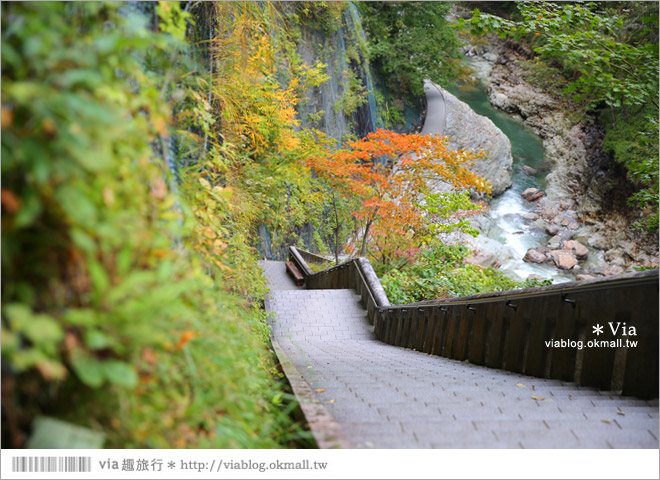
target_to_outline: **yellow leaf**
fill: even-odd
[[[617,414],[620,415],[624,416],[625,414],[623,411],[619,410],[618,409]]]
[[[321,388],[319,388],[315,390],[317,393],[321,393],[325,391],[325,389]]]
[[[544,400],[544,397],[542,396],[538,396],[536,395],[531,397],[532,399],[539,400],[539,401]]]
[[[331,400],[325,403],[329,404],[333,404],[335,403],[335,399],[331,399]]]
[[[608,419],[601,419],[601,422],[608,424],[609,424],[612,422]]]
[[[517,383],[516,386],[522,388],[526,388],[526,385],[525,385],[521,383]]]

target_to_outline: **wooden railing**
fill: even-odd
[[[658,325],[659,321],[658,270],[630,273],[607,279],[565,283],[543,287],[394,306],[390,304],[367,258],[358,258],[314,274],[295,247],[290,247],[290,256],[304,262],[299,267],[305,275],[306,288],[317,289],[353,288],[360,294],[377,339],[387,343],[449,358],[540,377],[558,379],[645,398],[658,398]]]

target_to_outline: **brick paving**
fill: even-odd
[[[283,262],[261,262],[271,289],[265,308],[271,313],[272,337],[308,386],[317,405],[323,405],[351,446],[357,448],[658,448],[658,400],[647,401],[583,387],[570,383],[531,377],[434,356],[377,342],[358,297],[353,290],[306,290],[296,287],[286,275]],[[325,423],[320,423],[311,430],[324,428]]]

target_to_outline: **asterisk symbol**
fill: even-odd
[[[174,461],[170,461],[169,463],[168,461],[168,468],[172,469],[175,468],[175,464],[176,465]]]
[[[599,324],[595,326],[593,326],[593,332],[591,333],[595,333],[597,335],[599,335],[603,333],[603,326],[602,326]]]

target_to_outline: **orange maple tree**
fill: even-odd
[[[366,255],[369,243],[381,252],[391,252],[397,249],[414,247],[429,231],[428,211],[424,207],[426,197],[433,192],[441,181],[452,191],[471,191],[490,194],[491,185],[469,169],[480,155],[466,150],[453,151],[447,147],[447,139],[443,137],[415,134],[402,134],[380,129],[357,141],[348,142],[347,147],[336,151],[325,157],[308,158],[307,163],[318,177],[341,196],[358,201],[359,207],[351,214],[361,221],[361,255]]]

